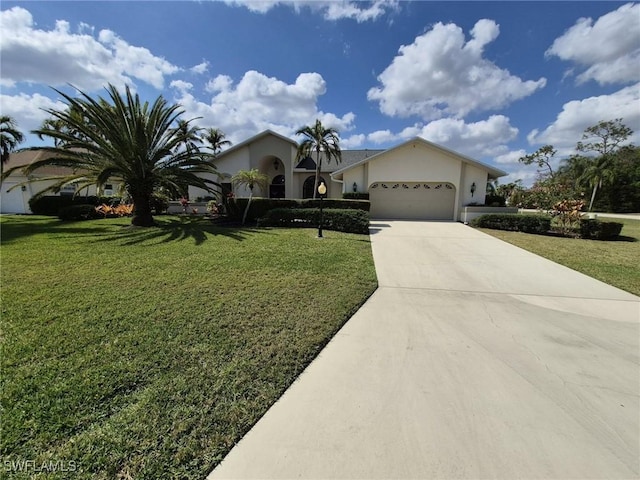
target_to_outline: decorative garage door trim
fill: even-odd
[[[456,189],[453,184],[446,182],[375,182],[370,185],[369,190],[371,205],[371,214],[373,218],[423,219],[428,220],[454,220],[454,212],[456,193]]]

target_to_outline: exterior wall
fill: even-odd
[[[372,183],[383,181],[388,182],[396,181],[401,182],[405,181],[448,182],[455,186],[458,191],[462,165],[462,160],[439,151],[430,149],[422,143],[412,142],[391,152],[381,154],[369,162],[367,191]],[[348,183],[344,182],[348,185],[354,182]]]
[[[484,204],[486,195],[486,187],[488,179],[488,173],[485,171],[473,165],[467,164],[465,166],[460,189],[461,202],[460,207],[475,203],[479,205]],[[471,187],[474,182],[476,185],[476,189],[472,197],[471,191]]]
[[[353,184],[356,183],[358,192],[367,192],[369,187],[366,176],[366,164],[365,164],[346,171],[343,176],[343,186],[344,192],[353,192]]]

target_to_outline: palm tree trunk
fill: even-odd
[[[594,184],[594,186],[588,210],[588,212],[591,212],[594,201],[597,191],[598,187],[600,182],[599,181]]]
[[[242,225],[244,225],[246,221],[246,217],[247,217],[250,206],[252,199],[253,191],[254,190],[250,189],[250,194],[249,199],[245,208],[245,209],[242,220]]]
[[[145,193],[139,193],[132,196],[134,206],[131,224],[135,226],[148,227],[155,226],[155,222],[152,215],[150,203],[150,195]]]

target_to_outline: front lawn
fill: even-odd
[[[602,217],[602,221],[613,221],[623,223],[621,237],[614,241],[602,241],[555,237],[489,229],[479,229],[483,232],[578,271],[609,284],[640,296],[640,221],[627,219],[609,219]]]
[[[376,288],[375,271],[368,236],[325,231],[325,240],[315,239],[315,231],[304,229],[230,229],[215,227],[202,218],[161,217],[159,228],[143,229],[128,227],[129,218],[66,223],[47,217],[2,216],[2,252],[1,446],[4,474],[10,461],[20,473],[13,478],[29,478],[42,463],[75,468],[72,478],[203,478],[276,400],[350,316]],[[56,474],[51,478],[67,478],[69,472]]]

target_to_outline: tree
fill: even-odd
[[[552,178],[554,174],[553,169],[550,162],[557,152],[552,145],[544,145],[532,154],[526,155],[518,159],[519,162],[528,165],[535,163],[541,168],[545,167],[549,170],[548,174],[544,175],[539,171],[540,175]]]
[[[24,141],[24,135],[18,130],[16,121],[12,117],[3,115],[4,116],[0,116],[0,178],[3,178],[3,172],[4,166],[9,160],[11,152],[15,150],[18,145]]]
[[[325,156],[328,164],[332,158],[338,163],[342,161],[338,132],[332,128],[325,128],[318,118],[313,126],[307,126],[303,127],[296,132],[297,135],[302,135],[305,137],[298,148],[296,158],[296,163],[307,157],[311,156],[312,152],[316,152],[316,169],[313,198],[316,198],[323,156]]]
[[[183,148],[190,154],[199,152],[199,146],[202,142],[200,133],[203,129],[191,123],[194,119],[188,121],[181,119],[177,120],[177,125],[174,129],[177,136],[181,137],[182,140],[176,148],[177,151]]]
[[[220,152],[223,146],[231,145],[230,141],[225,139],[226,135],[220,129],[216,128],[206,128],[201,138],[209,145],[208,148],[216,155]]]
[[[633,131],[622,123],[622,119],[620,118],[610,121],[600,121],[597,125],[586,128],[581,139],[589,142],[578,141],[576,149],[581,152],[590,152],[598,154],[586,168],[581,179],[587,181],[589,185],[593,189],[589,205],[588,212],[592,210],[593,204],[598,190],[604,184],[612,182],[615,177],[613,173],[612,164],[614,155],[619,149],[622,143],[626,141]]]
[[[176,147],[184,144],[186,139],[176,125],[184,111],[176,104],[170,104],[160,95],[151,105],[147,102],[142,103],[138,94],[133,95],[128,86],[123,97],[114,85],[109,85],[106,89],[109,97],[95,99],[80,91],[77,99],[55,89],[66,101],[68,108],[64,110],[46,109],[54,120],[63,121],[64,129],[45,126],[32,132],[43,137],[49,137],[58,142],[56,146],[38,148],[55,155],[35,162],[22,169],[27,175],[45,166],[59,166],[73,169],[71,174],[41,179],[56,181],[43,191],[56,191],[68,184],[77,184],[78,190],[94,185],[100,188],[112,178],[123,183],[134,204],[132,224],[138,226],[154,226],[154,221],[151,212],[151,200],[154,190],[162,188],[176,196],[184,185],[193,185],[212,192],[216,182],[199,177],[200,173],[217,173],[209,160],[212,155],[196,150],[190,152]]]
[[[267,187],[269,180],[267,176],[261,173],[256,169],[252,169],[250,170],[239,170],[232,178],[232,182],[236,187],[243,186],[247,186],[250,191],[250,196],[243,215],[242,222],[244,226],[246,219],[253,196],[253,190],[256,185],[263,189]]]

